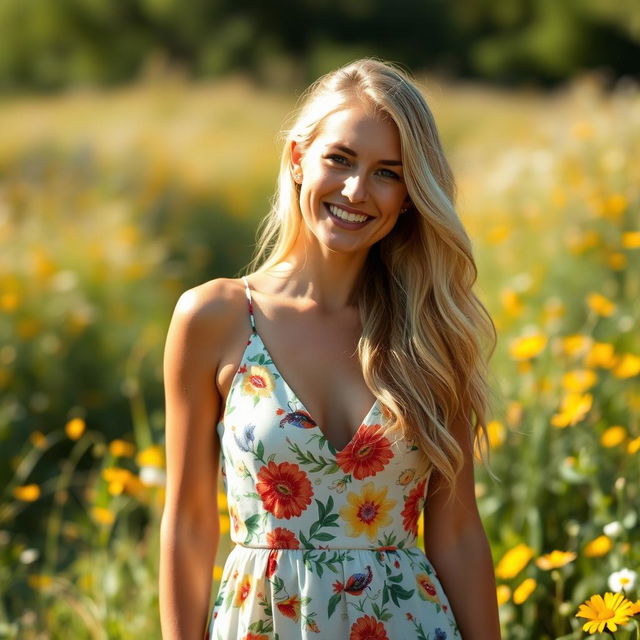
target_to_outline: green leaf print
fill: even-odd
[[[302,465],[310,466],[309,472],[322,472],[326,475],[333,473],[339,470],[339,466],[336,460],[328,460],[322,456],[314,456],[314,454],[309,451],[304,451],[287,437],[287,441],[289,445],[289,450],[293,452],[296,456],[297,461]]]
[[[269,633],[273,631],[273,624],[271,620],[259,620],[251,623],[248,627],[249,631],[260,633]]]
[[[330,618],[334,612],[338,604],[342,598],[342,593],[337,593],[332,595],[329,601],[328,606],[328,617]]]
[[[410,599],[414,593],[415,589],[408,590],[403,588],[398,584],[393,584],[389,587],[390,596],[395,605],[399,607],[399,599],[404,600]]]
[[[262,515],[258,513],[252,515],[245,521],[245,525],[247,529],[247,534],[243,544],[249,544],[257,533],[259,526],[259,520]]]

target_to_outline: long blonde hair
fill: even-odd
[[[291,127],[286,130],[277,187],[271,210],[260,226],[256,253],[247,271],[264,272],[283,260],[292,249],[301,225],[298,185],[292,177],[291,141],[295,139],[303,148],[312,142],[325,118],[356,100],[393,120],[399,131],[404,175],[412,209],[400,215],[392,232],[372,246],[354,291],[363,329],[357,346],[365,382],[381,403],[389,419],[386,427],[413,441],[424,455],[425,463],[441,474],[452,492],[463,463],[463,452],[448,428],[456,421],[463,420],[470,438],[484,453],[487,448],[486,418],[489,407],[488,362],[496,343],[496,329],[484,305],[471,290],[478,275],[470,242],[454,207],[456,189],[452,172],[445,157],[432,113],[417,87],[405,72],[378,59],[360,59],[321,77],[305,91]]]

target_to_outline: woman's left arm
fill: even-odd
[[[460,421],[452,428],[452,433],[463,450],[464,462],[453,496],[447,501],[448,491],[440,476],[432,477],[425,505],[424,536],[425,552],[433,566],[447,596],[463,640],[501,640],[493,562],[487,537],[479,515],[475,494],[473,447],[467,425]]]

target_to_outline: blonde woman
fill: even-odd
[[[286,138],[274,204],[262,227],[257,254],[245,277],[215,279],[185,292],[177,303],[167,337],[165,356],[167,491],[161,531],[160,602],[164,640],[296,640],[309,637],[333,640],[495,640],[500,638],[492,560],[474,496],[473,445],[484,433],[489,393],[486,364],[495,344],[494,325],[472,290],[477,273],[469,241],[454,208],[455,186],[430,109],[406,73],[380,61],[364,58],[326,75],[308,89]],[[216,494],[218,468],[225,482],[234,546],[225,563],[217,596],[210,611],[211,573],[219,536]],[[424,553],[416,546],[418,522],[424,508]]]

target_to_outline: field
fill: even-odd
[[[148,83],[108,92],[80,92],[45,98],[4,98],[0,105],[0,475],[0,638],[30,640],[159,638],[157,582],[158,527],[163,501],[163,437],[162,348],[171,312],[181,291],[216,276],[233,276],[250,258],[256,224],[268,207],[279,156],[278,132],[295,97],[257,89],[236,77],[214,84]],[[499,340],[492,366],[491,475],[479,465],[476,490],[495,560],[505,640],[538,640],[582,637],[578,606],[592,595],[611,591],[610,575],[623,569],[640,570],[640,162],[640,89],[627,81],[606,93],[595,77],[585,77],[552,94],[513,92],[424,78],[422,84],[434,112],[459,185],[458,209],[471,237],[479,269],[478,291],[498,326]],[[229,519],[221,499],[224,535],[213,577],[217,581],[228,546]],[[618,639],[637,637],[633,620],[615,632]],[[640,596],[630,574],[626,595],[634,602]]]

